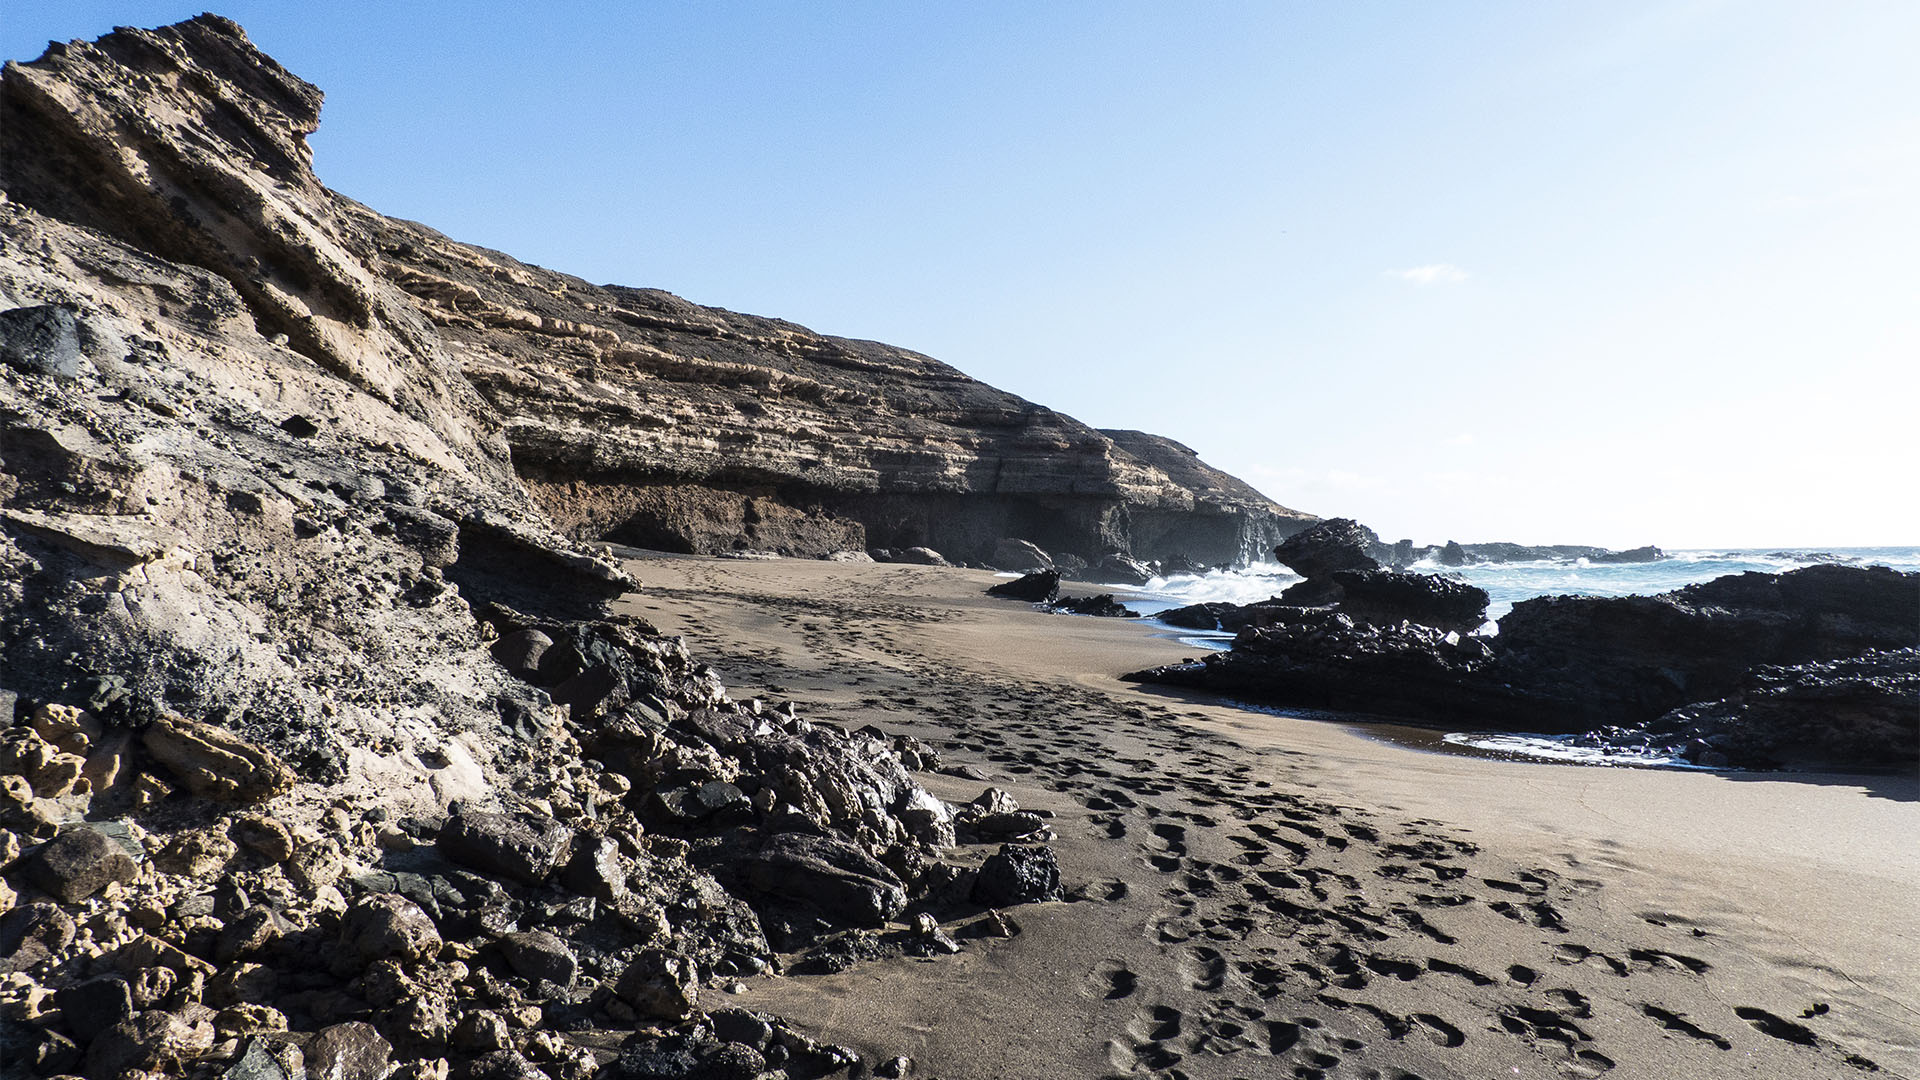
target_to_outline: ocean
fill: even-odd
[[[1546,560],[1445,567],[1427,559],[1408,568],[1411,572],[1448,574],[1489,592],[1489,624],[1478,633],[1497,634],[1496,621],[1520,601],[1545,595],[1647,596],[1728,575],[1752,571],[1776,573],[1819,564],[1882,565],[1905,571],[1920,570],[1920,546],[1810,549],[1761,548],[1669,551],[1668,557],[1651,563],[1597,564],[1582,560]],[[1279,564],[1256,564],[1242,569],[1156,578],[1139,587],[1126,590],[1125,603],[1148,617],[1178,607],[1205,602],[1252,603],[1270,598],[1302,578]],[[1440,741],[1441,748],[1520,759],[1545,760],[1586,764],[1694,768],[1684,761],[1662,757],[1639,757],[1577,746],[1569,736],[1484,732],[1447,732]],[[1196,631],[1158,624],[1164,634],[1202,651],[1230,648],[1232,633]]]

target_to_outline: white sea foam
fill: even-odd
[[[1550,762],[1610,766],[1703,769],[1681,758],[1668,755],[1581,746],[1573,743],[1574,736],[1560,736],[1520,733],[1448,733],[1442,737],[1446,744],[1483,750],[1506,756]]]

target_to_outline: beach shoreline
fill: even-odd
[[[1410,749],[1339,724],[1235,708],[1204,697],[1120,682],[1120,672],[1181,659],[1194,650],[1133,621],[1050,615],[984,594],[992,572],[898,565],[645,556],[625,561],[641,589],[619,606],[687,639],[739,696],[792,702],[811,719],[912,734],[990,775],[988,783],[926,777],[941,797],[963,802],[991,782],[1029,808],[1050,811],[1065,885],[1088,899],[1013,909],[1024,933],[935,961],[883,960],[837,975],[755,980],[739,998],[873,1053],[912,1055],[921,1075],[953,1078],[1090,1075],[1368,1075],[1671,1076],[1920,1074],[1920,851],[1920,784],[1908,777],[1697,773],[1528,763]]]

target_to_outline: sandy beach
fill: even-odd
[[[642,587],[622,607],[689,641],[739,696],[792,702],[810,719],[912,734],[990,775],[986,782],[926,774],[929,789],[954,802],[999,785],[1027,808],[1050,812],[1069,900],[1011,910],[1023,932],[1010,939],[975,939],[956,957],[867,963],[842,974],[756,980],[740,998],[878,1056],[911,1055],[919,1077],[984,1078],[1157,1075],[1199,1077],[1721,1077],[1920,1076],[1920,785],[1913,778],[1699,773],[1519,763],[1422,751],[1369,736],[1337,722],[1272,715],[1120,682],[1118,673],[1191,655],[1193,649],[1132,621],[1049,615],[983,594],[992,573],[913,566],[629,555],[626,566]]]

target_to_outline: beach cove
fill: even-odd
[[[1120,682],[1118,673],[1191,655],[1192,648],[1133,621],[1052,616],[984,595],[991,572],[914,566],[669,556],[626,560],[641,589],[621,605],[689,641],[739,696],[792,702],[812,720],[916,735],[1052,818],[1068,902],[1011,909],[1023,932],[937,961],[887,960],[835,975],[754,982],[740,1000],[819,1028],[822,1038],[911,1054],[928,1076],[1131,1075],[1175,1068],[1185,1075],[1832,1076],[1920,1072],[1920,850],[1920,785],[1911,778],[1617,769],[1501,761],[1407,749],[1338,723],[1258,712]],[[986,784],[928,776],[930,790],[962,803]]]

